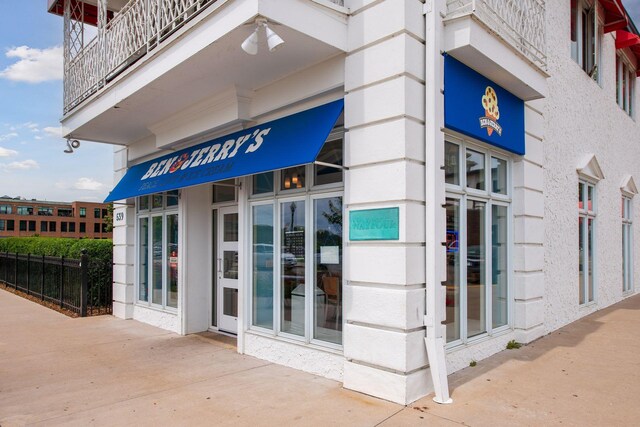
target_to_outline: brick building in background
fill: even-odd
[[[22,199],[4,196],[0,198],[0,238],[9,237],[28,237],[36,235],[47,237],[87,238],[102,239],[112,238],[112,233],[107,231],[107,225],[104,220],[108,213],[107,204],[76,201],[70,203]]]

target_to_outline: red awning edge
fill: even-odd
[[[629,23],[627,14],[621,0],[599,0],[600,3],[605,11],[605,21],[603,30],[605,34],[614,31],[623,29],[627,27]]]

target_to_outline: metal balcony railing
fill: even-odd
[[[180,28],[202,10],[214,3],[218,0],[131,0],[103,27],[98,29],[98,35],[82,47],[80,51],[72,57],[70,53],[65,53],[64,94],[64,113],[66,114],[102,87],[137,60],[157,47],[166,38]],[[343,5],[343,0],[328,0],[334,4]]]
[[[474,15],[490,29],[521,53],[531,62],[546,71],[547,63],[545,36],[545,0],[447,0],[447,12],[446,21],[468,15]]]

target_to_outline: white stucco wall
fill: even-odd
[[[622,299],[622,273],[620,187],[624,175],[631,174],[636,181],[640,176],[640,126],[617,106],[615,94],[615,47],[612,33],[603,36],[600,71],[601,86],[591,79],[570,57],[570,8],[568,3],[548,8],[547,23],[547,43],[549,63],[549,97],[546,104],[544,173],[545,177],[545,330],[549,332],[592,312],[601,309]],[[578,216],[577,196],[578,178],[576,169],[585,156],[595,154],[605,176],[597,185],[597,204],[595,264],[597,268],[595,303],[580,308],[578,301]],[[634,202],[634,231],[637,237],[639,204]],[[635,274],[637,278],[639,263],[635,262]],[[635,238],[637,254],[640,239]]]

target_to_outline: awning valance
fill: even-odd
[[[131,167],[105,200],[107,202],[176,189],[274,170],[313,163],[343,110],[343,99],[333,102],[244,130],[166,155]]]
[[[640,37],[636,34],[622,30],[618,30],[616,33],[616,39],[615,43],[616,49],[620,49],[629,48],[636,58],[637,62],[639,65],[638,70],[636,70],[636,75],[640,77]]]

